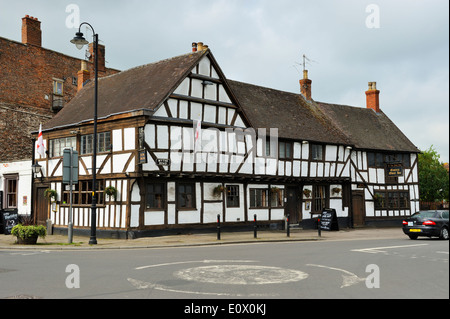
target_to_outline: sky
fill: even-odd
[[[83,59],[85,51],[79,51],[70,43],[80,22],[89,22],[106,48],[107,67],[123,70],[190,52],[192,42],[203,42],[208,45],[227,78],[294,93],[300,93],[299,81],[302,77],[303,54],[308,58],[306,66],[312,83],[312,98],[317,101],[362,107],[366,105],[365,94],[369,82],[376,82],[380,92],[380,108],[421,151],[427,150],[433,145],[444,163],[449,161],[449,0],[441,0],[209,0],[30,0],[0,1],[0,36],[21,42],[21,18],[28,14],[41,20],[43,47]],[[87,39],[92,39],[92,31],[81,29]]]

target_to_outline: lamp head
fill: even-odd
[[[84,46],[85,45],[90,43],[83,37],[83,33],[79,32],[77,32],[76,35],[70,42],[76,45],[76,46],[80,51]]]

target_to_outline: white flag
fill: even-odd
[[[197,127],[195,133],[195,140],[194,149],[194,153],[201,151],[201,139],[202,141],[201,134],[201,121],[197,121]]]
[[[37,145],[37,153],[42,157],[40,158],[45,157],[45,148],[43,140],[42,128],[42,124],[40,124],[39,132],[38,136]]]

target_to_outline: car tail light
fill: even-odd
[[[407,225],[409,223],[407,221],[403,220],[402,224],[403,222],[403,225]]]
[[[423,224],[424,225],[431,226],[432,225],[436,225],[436,223],[435,222],[431,220],[426,220],[428,221],[424,221]]]

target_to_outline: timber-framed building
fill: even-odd
[[[367,108],[316,102],[311,97],[311,83],[306,72],[300,82],[301,94],[290,93],[227,79],[211,51],[200,43],[198,49],[188,54],[141,66],[102,78],[99,82],[97,178],[98,182],[97,231],[128,238],[148,235],[159,230],[196,229],[213,226],[219,214],[222,222],[230,226],[244,226],[250,224],[256,214],[259,223],[272,226],[283,225],[288,214],[292,223],[304,227],[314,227],[314,218],[325,208],[335,208],[341,227],[361,226],[373,223],[395,223],[419,209],[417,157],[419,151],[379,108],[379,93],[372,81],[367,92]],[[71,144],[79,153],[79,181],[73,192],[73,219],[75,230],[89,230],[92,185],[93,83],[89,83],[55,116],[44,127],[43,134],[48,153],[43,159],[36,152],[36,159],[42,167],[43,178],[35,181],[36,209],[45,207],[45,199],[39,197],[43,189],[52,188],[58,193],[55,203],[46,210],[44,216],[52,221],[55,229],[67,229],[69,217],[69,193],[62,182],[62,149]],[[112,186],[116,192],[115,196],[106,195],[105,189]]]

